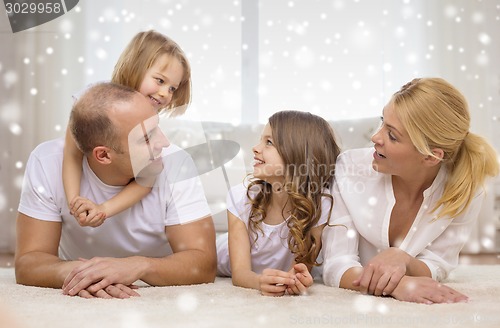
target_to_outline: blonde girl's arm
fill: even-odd
[[[263,295],[276,296],[280,296],[284,294],[287,285],[294,283],[293,276],[285,271],[270,269],[265,269],[262,274],[258,274],[252,271],[251,258],[251,246],[248,231],[244,223],[228,210],[228,235],[229,251],[233,285],[260,290]]]
[[[140,184],[135,180],[129,183],[122,191],[113,197],[102,204],[103,211],[106,215],[108,217],[115,215],[123,211],[137,203],[143,198],[150,192],[152,188]]]
[[[82,175],[82,169],[83,153],[78,149],[69,129],[66,129],[65,142],[63,152],[63,166],[62,170],[63,180],[63,184],[70,213],[72,214],[81,226],[98,226],[104,221],[105,215],[96,211],[92,212],[87,212],[91,209],[96,207],[94,203],[79,196],[80,192],[80,183]],[[87,210],[81,203],[83,199],[90,205],[87,205]]]
[[[62,170],[63,180],[63,184],[66,196],[67,202],[70,209],[71,207],[71,203],[80,193],[80,182],[82,174],[82,166],[83,154],[78,148],[71,134],[69,129],[66,129],[65,142],[63,153],[63,166]]]
[[[72,212],[82,226],[89,226],[96,227],[102,224],[106,218],[113,216],[121,212],[137,203],[151,191],[151,187],[141,185],[134,180],[128,184],[125,188],[112,198],[101,204],[97,204],[83,197],[78,197],[73,201]]]
[[[63,183],[68,204],[71,212],[78,221],[81,226],[90,226],[95,227],[101,225],[107,217],[113,216],[135,204],[148,194],[151,188],[146,186],[140,186],[137,182],[133,181],[128,185],[118,194],[109,200],[99,205],[83,197],[79,197],[80,191],[80,182],[82,174],[82,168],[83,154],[78,148],[68,128],[65,137],[65,143],[63,157]]]
[[[296,279],[296,284],[291,286],[287,290],[288,294],[304,295],[307,294],[307,289],[312,286],[314,281],[311,272],[313,265],[307,265],[307,266],[303,263],[294,263],[292,267],[289,272],[295,275]],[[316,259],[321,249],[321,238],[323,230],[327,223],[315,227],[310,231],[315,240],[318,246],[316,249],[313,257]]]

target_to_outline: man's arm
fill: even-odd
[[[148,259],[146,269],[140,279],[152,285],[181,285],[207,283],[215,281],[217,263],[216,258],[215,233],[213,221],[211,216],[203,219],[185,224],[174,225],[165,227],[165,231],[171,247],[173,251],[172,255],[159,259]]]
[[[58,250],[61,233],[61,223],[35,219],[24,214],[18,212],[17,223],[17,242],[15,260],[15,266],[16,280],[19,284],[45,287],[60,288],[66,276],[72,269],[78,265],[78,262],[72,262],[62,261],[58,256]]]
[[[105,288],[110,285],[119,283],[129,285],[136,281],[141,280],[154,286],[183,285],[214,282],[216,270],[215,231],[211,215],[198,221],[165,227],[165,232],[174,253],[163,258],[151,258],[140,256],[136,256],[125,258],[93,258],[74,268],[67,277],[63,285],[63,292],[72,295],[77,295],[80,291],[85,289],[92,293]]]

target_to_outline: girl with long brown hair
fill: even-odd
[[[328,222],[333,202],[329,189],[334,175],[335,162],[339,151],[332,128],[325,120],[320,117],[309,113],[296,111],[280,111],[271,116],[261,136],[259,143],[253,147],[254,159],[253,173],[248,181],[231,189],[227,198],[229,232],[218,239],[218,275],[232,276],[233,285],[257,289],[264,295],[280,296],[286,294],[304,294],[313,281],[310,271],[317,264],[317,257],[321,247],[321,235],[323,227]]]

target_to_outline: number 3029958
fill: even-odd
[[[32,13],[30,14],[38,13],[43,14],[60,13],[63,9],[60,2],[49,3],[37,3],[33,2],[29,3],[26,2],[22,3],[17,3],[5,2],[6,14],[25,14]]]

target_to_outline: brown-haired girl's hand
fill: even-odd
[[[309,287],[313,285],[313,279],[306,265],[302,263],[299,263],[294,265],[290,272],[295,275],[296,281],[295,285],[290,285],[287,289],[287,293],[291,295],[306,295]]]
[[[296,281],[295,276],[291,273],[275,269],[264,269],[262,273],[259,277],[259,284],[262,295],[271,296],[283,296],[289,285],[290,286],[295,285]]]
[[[83,197],[77,196],[71,201],[70,206],[70,214],[72,214],[80,225],[81,226],[99,227],[105,220],[106,216],[105,210],[102,205],[98,205],[88,199]]]

